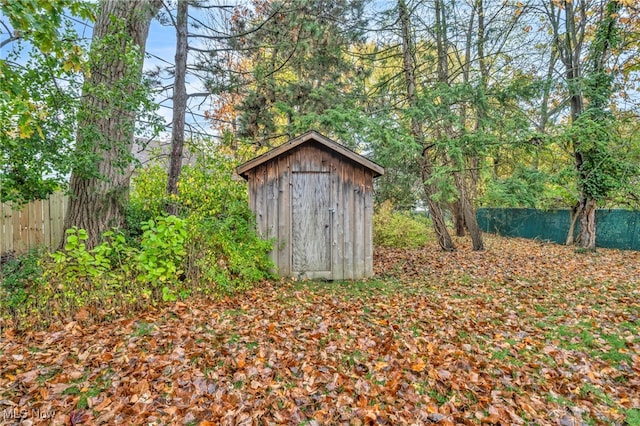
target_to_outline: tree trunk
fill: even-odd
[[[581,203],[577,203],[570,211],[570,226],[567,237],[566,241],[566,245],[573,245],[575,242],[575,226],[579,217],[581,216],[582,208]]]
[[[459,200],[459,207],[467,229],[472,241],[472,247],[474,251],[484,250],[484,246],[480,229],[477,223],[476,215],[468,195],[464,178],[459,172],[454,174],[456,185],[460,193]]]
[[[430,182],[433,172],[431,162],[427,157],[427,153],[424,153],[422,164],[422,179],[427,203],[435,232],[438,239],[439,246],[445,251],[454,251],[455,247],[445,224],[444,213],[440,204],[431,198],[430,194],[434,194],[437,190],[434,184]]]
[[[151,21],[161,6],[161,0],[106,0],[101,3],[93,34],[90,58],[90,71],[84,83],[76,142],[78,155],[95,163],[83,168],[77,167],[73,170],[70,183],[71,197],[64,224],[65,230],[74,226],[85,229],[88,234],[87,246],[92,247],[97,244],[102,233],[113,227],[124,226],[124,206],[127,201],[130,177],[131,149],[133,142],[137,103],[132,107],[133,96],[139,89],[146,41]],[[139,50],[136,59],[132,60],[135,49]]]
[[[456,200],[451,204],[451,208],[453,216],[454,223],[454,227],[456,231],[456,236],[460,237],[464,237],[466,235],[466,231],[464,217],[462,211],[460,200]]]
[[[592,251],[596,251],[596,220],[595,215],[597,204],[596,200],[592,198],[586,198],[582,204],[580,226],[579,243],[582,248]]]
[[[451,251],[455,249],[445,223],[443,211],[439,203],[432,198],[437,193],[437,189],[431,181],[433,174],[433,168],[427,146],[423,150],[421,159],[422,181],[434,228],[437,235],[439,244],[442,249],[447,251]],[[402,31],[403,53],[403,62],[407,92],[407,100],[411,109],[416,109],[417,105],[416,91],[415,66],[413,55],[413,44],[410,32],[410,23],[409,14],[404,0],[398,0],[399,18]],[[413,114],[411,120],[411,133],[415,141],[425,147],[425,141],[423,129],[421,121]]]
[[[176,198],[178,194],[178,182],[181,174],[185,136],[185,114],[187,101],[186,84],[187,52],[187,35],[188,4],[187,0],[179,0],[177,7],[176,32],[177,36],[175,60],[175,72],[173,94],[172,142],[172,147],[167,184],[167,194],[169,198],[167,206],[167,214],[178,215],[178,206],[176,202]]]
[[[462,232],[457,234],[460,236],[464,236],[464,229],[466,228],[472,240],[472,244],[473,250],[483,250],[484,246],[480,229],[478,225],[473,202],[470,196],[468,186],[467,179],[463,172],[454,172],[454,182],[459,195],[456,204],[457,209],[453,211],[462,220],[462,224],[456,223],[456,228],[461,225],[463,226]],[[457,217],[455,221],[459,221]]]

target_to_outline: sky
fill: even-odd
[[[145,71],[153,70],[158,67],[163,68],[173,66],[175,59],[176,36],[174,28],[170,26],[163,26],[158,20],[154,20],[150,28],[146,48],[146,54],[144,68]],[[161,105],[158,112],[165,120],[166,123],[170,123],[172,119],[172,101],[166,97],[172,96],[170,92],[165,93],[157,97],[156,101]],[[188,92],[193,91],[194,87],[187,87]],[[193,123],[195,117],[190,117],[189,122]],[[200,127],[206,127],[206,124],[201,123]],[[163,84],[169,84],[169,81],[163,81]],[[192,82],[191,86],[197,83]]]

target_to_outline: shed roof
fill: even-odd
[[[237,173],[245,179],[248,178],[248,171],[262,164],[280,156],[293,149],[307,142],[315,142],[326,147],[331,150],[342,155],[350,160],[367,168],[374,172],[374,178],[384,174],[384,168],[372,161],[356,153],[327,137],[315,131],[309,131],[255,158],[244,163],[237,168]]]

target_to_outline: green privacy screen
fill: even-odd
[[[482,208],[477,211],[478,224],[483,231],[507,236],[546,240],[564,244],[570,224],[570,210],[556,210],[544,211],[533,209],[524,209],[510,208],[504,209]],[[596,245],[599,247],[640,250],[640,212],[623,210],[597,210],[596,215]],[[576,233],[577,234],[579,227],[578,223]]]

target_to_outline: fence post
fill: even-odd
[[[0,241],[0,254],[11,252],[13,249],[13,212],[8,205],[0,204],[0,231],[2,238]]]

